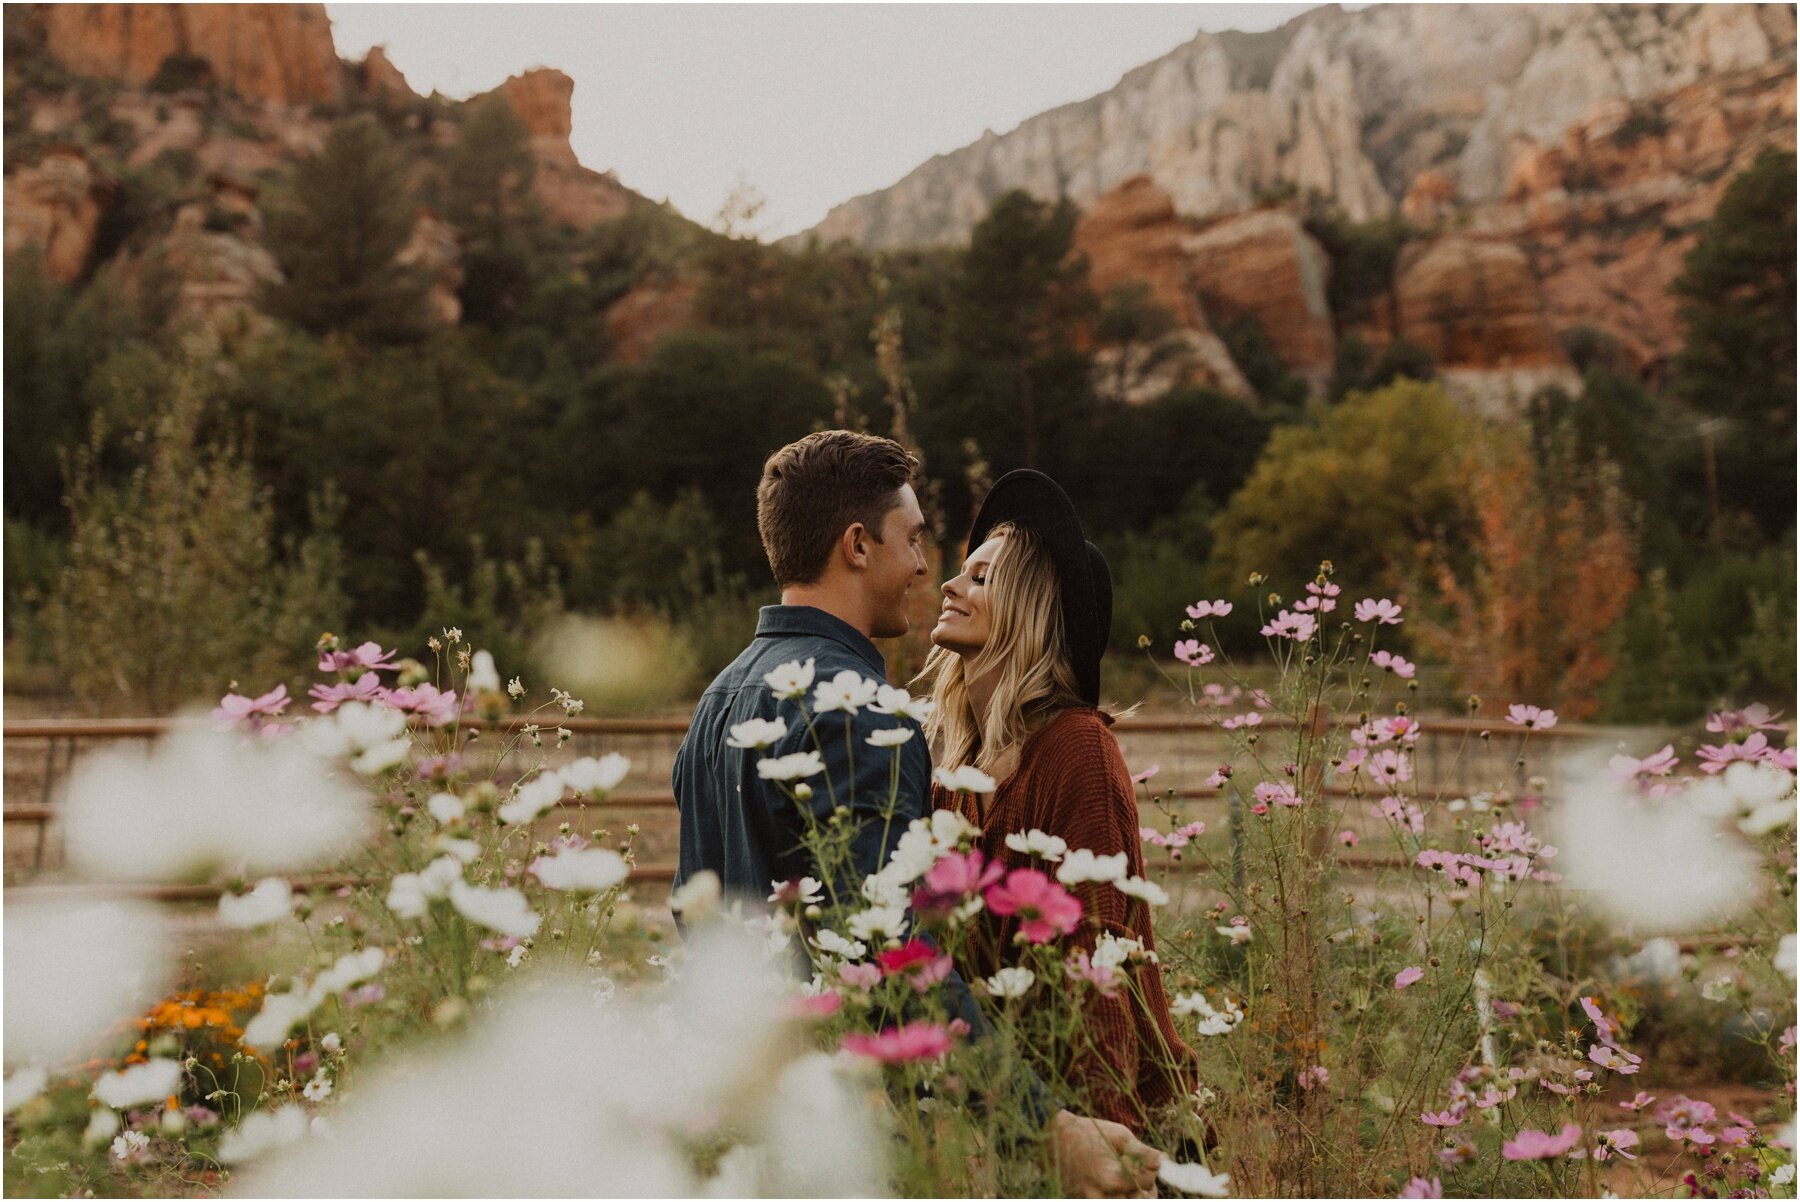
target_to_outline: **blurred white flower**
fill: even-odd
[[[1008,999],[1022,997],[1036,982],[1036,977],[1031,969],[1021,966],[1012,966],[1000,969],[991,976],[985,979],[984,983],[992,996]]]
[[[481,853],[480,845],[473,839],[453,836],[440,831],[430,842],[432,850],[454,859],[460,864],[466,865],[478,859]]]
[[[340,705],[331,715],[301,724],[299,739],[317,754],[331,758],[345,759],[358,757],[371,751],[384,751],[394,740],[405,741],[406,714],[385,705],[351,701]]]
[[[387,963],[387,954],[381,947],[372,947],[341,955],[330,968],[318,977],[313,987],[322,1000],[324,994],[342,993],[376,975]]]
[[[1147,949],[1141,941],[1103,931],[1097,936],[1095,948],[1091,957],[1091,963],[1097,968],[1120,969],[1126,962],[1137,959],[1143,959],[1153,962],[1157,961],[1157,955]]]
[[[435,860],[420,873],[400,873],[393,878],[386,901],[388,908],[400,917],[410,919],[422,917],[426,912],[430,901],[447,898],[452,884],[462,880],[462,865],[453,855],[444,855]]]
[[[1111,882],[1116,884],[1126,877],[1128,857],[1126,851],[1107,855],[1097,855],[1089,849],[1082,848],[1067,852],[1056,872],[1057,880],[1065,886],[1088,882]]]
[[[853,715],[875,700],[881,685],[877,680],[865,679],[851,669],[838,672],[831,681],[820,683],[814,692],[814,715],[836,712]]]
[[[1161,1182],[1182,1193],[1203,1197],[1218,1198],[1228,1197],[1229,1174],[1214,1174],[1202,1163],[1182,1163],[1165,1156],[1158,1165],[1157,1176]]]
[[[673,913],[681,914],[692,922],[702,919],[715,909],[722,895],[722,887],[719,876],[711,870],[701,870],[671,892],[668,905]]]
[[[272,877],[261,881],[247,894],[222,893],[219,899],[218,912],[220,920],[226,926],[241,929],[250,929],[266,925],[289,917],[292,912],[292,890],[288,882],[280,878]]]
[[[1729,1000],[1735,990],[1735,981],[1729,974],[1710,979],[1700,986],[1700,992],[1702,997],[1709,1001],[1718,1002]]]
[[[934,770],[934,781],[951,792],[966,792],[984,794],[992,793],[997,788],[994,778],[971,765],[963,765],[953,769],[941,768]]]
[[[902,907],[875,906],[851,915],[847,924],[852,935],[857,940],[873,943],[898,938],[903,933],[907,921],[906,912]]]
[[[245,1026],[241,1042],[256,1051],[268,1054],[279,1048],[294,1026],[307,1019],[322,999],[322,995],[315,995],[305,987],[297,983],[286,993],[265,995],[261,1009]]]
[[[1060,861],[1068,850],[1066,841],[1060,837],[1047,834],[1037,828],[1023,833],[1014,832],[1005,836],[1005,844],[1008,848],[1052,862]]]
[[[903,727],[874,730],[866,739],[869,745],[879,748],[892,748],[901,746],[910,741],[915,733],[912,729]]]
[[[1609,964],[1609,970],[1615,975],[1625,977],[1640,977],[1651,982],[1672,981],[1681,975],[1683,965],[1679,944],[1667,937],[1659,936],[1646,941],[1637,952]]]
[[[329,1054],[335,1054],[342,1050],[342,1038],[334,1030],[322,1037],[319,1044],[321,1050]]]
[[[759,760],[757,764],[758,775],[761,779],[784,782],[822,774],[825,770],[821,754],[815,751],[807,751],[776,757],[770,757]]]
[[[247,738],[209,724],[179,727],[150,747],[109,748],[79,759],[70,778],[61,812],[69,864],[81,875],[111,881],[175,881],[199,878],[225,867],[251,876],[302,868],[334,859],[360,844],[367,825],[366,796],[292,738]]]
[[[628,864],[617,852],[604,848],[564,849],[552,855],[538,857],[531,863],[530,871],[546,888],[574,892],[601,892],[622,883],[629,874]]]
[[[765,1153],[762,1197],[866,1198],[879,1196],[889,1189],[882,1166],[882,1112],[872,1109],[870,1092],[854,1079],[861,1066],[842,1066],[834,1056],[815,1052],[789,1063],[777,1080],[771,1097],[757,1111],[762,1127],[755,1132]]]
[[[1167,905],[1170,899],[1166,891],[1156,883],[1140,877],[1130,876],[1113,882],[1115,888],[1128,896],[1140,899],[1153,906]]]
[[[464,686],[469,692],[500,692],[502,688],[501,681],[493,655],[488,650],[478,650],[473,654],[470,670]]]
[[[523,825],[533,821],[558,803],[563,795],[566,785],[559,773],[543,772],[516,787],[513,797],[496,811],[502,822],[513,825]]]
[[[1690,805],[1688,793],[1662,798],[1638,797],[1596,761],[1566,771],[1567,798],[1555,813],[1561,867],[1583,901],[1611,920],[1637,933],[1666,933],[1710,925],[1724,920],[1755,899],[1760,890],[1757,855],[1730,830]]]
[[[931,699],[923,697],[914,698],[906,690],[882,684],[877,691],[876,700],[868,707],[875,713],[911,719],[923,724],[935,710],[935,704]]]
[[[1228,997],[1223,998],[1224,1010],[1215,1009],[1202,992],[1196,991],[1177,995],[1170,1003],[1170,1013],[1180,1016],[1194,1016],[1197,1021],[1196,1031],[1200,1036],[1209,1037],[1226,1034],[1235,1029],[1244,1016],[1242,1010]]]
[[[868,953],[864,943],[847,939],[842,935],[828,928],[820,928],[812,937],[813,942],[820,950],[847,960],[858,960]]]
[[[811,687],[815,675],[814,659],[808,659],[803,665],[797,661],[782,664],[762,677],[776,698],[792,700],[803,698]]]
[[[465,803],[458,795],[448,792],[440,792],[431,796],[427,802],[427,809],[435,821],[442,825],[448,825],[458,822],[464,818],[466,813]]]
[[[121,1161],[135,1158],[146,1152],[149,1146],[149,1137],[140,1131],[133,1130],[124,1132],[113,1140],[110,1151],[113,1158]]]
[[[301,1106],[290,1104],[272,1111],[260,1110],[251,1113],[235,1128],[225,1133],[219,1145],[219,1158],[227,1164],[238,1165],[262,1156],[274,1149],[295,1144],[304,1138],[308,1129],[307,1114]]]
[[[1795,1165],[1791,1162],[1777,1168],[1771,1175],[1770,1180],[1773,1185],[1786,1186],[1794,1182],[1796,1174]]]
[[[779,742],[787,733],[787,723],[779,718],[768,720],[755,718],[730,726],[726,745],[739,749],[754,750],[765,749]]]
[[[1773,963],[1777,970],[1788,976],[1792,981],[1796,977],[1796,936],[1792,933],[1782,935]]]
[[[631,761],[620,753],[610,753],[602,757],[582,757],[559,770],[557,775],[579,797],[594,799],[603,797],[619,784],[629,771]]]
[[[89,901],[9,899],[4,908],[4,1053],[7,1064],[37,1064],[52,1066],[88,1049],[89,1043],[119,1022],[138,1013],[162,993],[171,969],[164,918],[155,908],[142,904]]]
[[[1251,927],[1247,925],[1223,925],[1214,927],[1216,933],[1227,939],[1234,946],[1246,943],[1253,938],[1253,932]]]
[[[533,911],[523,893],[513,888],[488,888],[471,885],[459,879],[450,886],[449,897],[453,908],[467,920],[505,935],[524,937],[534,935],[541,924],[542,917]]]
[[[1731,794],[1741,818],[1738,825],[1745,834],[1756,837],[1771,833],[1794,823],[1796,815],[1795,775],[1770,763],[1741,761],[1729,765],[1720,776],[1723,787]]]
[[[103,1104],[120,1110],[143,1105],[160,1104],[170,1095],[178,1092],[181,1078],[181,1066],[178,1061],[169,1059],[150,1059],[143,1063],[131,1066],[121,1071],[105,1074],[97,1079],[92,1090],[92,1096]]]
[[[11,1113],[43,1092],[48,1083],[48,1071],[41,1066],[30,1065],[21,1068],[7,1076],[4,1083],[4,1113]]]

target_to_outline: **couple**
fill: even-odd
[[[1135,790],[1099,700],[1099,669],[1111,620],[1111,576],[1060,488],[1037,472],[1013,472],[994,485],[975,520],[964,570],[942,586],[944,602],[920,684],[929,684],[935,706],[920,737],[899,746],[896,794],[894,757],[851,752],[895,720],[862,710],[849,740],[825,739],[819,749],[840,796],[848,779],[860,825],[851,849],[859,879],[882,868],[909,821],[937,808],[956,808],[982,832],[977,843],[986,858],[1010,868],[1043,865],[1005,845],[1006,835],[1037,829],[1104,856],[1124,851],[1131,875],[1142,875]],[[821,874],[800,843],[807,819],[774,782],[758,778],[758,759],[815,749],[802,723],[765,751],[733,747],[731,727],[780,712],[763,675],[788,662],[813,660],[818,681],[848,669],[867,679],[885,679],[883,658],[871,640],[906,634],[908,593],[926,574],[925,523],[911,482],[917,461],[891,439],[827,430],[800,439],[767,459],[757,497],[758,526],[782,600],[761,610],[755,640],[706,689],[675,761],[673,777],[681,824],[677,887],[702,870],[715,871],[728,894],[760,900],[775,882]],[[1139,970],[1140,995],[1095,996],[1084,1012],[1087,1039],[1077,1064],[1051,1066],[1081,1094],[1066,1110],[1035,1076],[1019,1082],[1021,1106],[1044,1121],[1069,1193],[1084,1196],[1154,1196],[1157,1153],[1139,1141],[1147,1111],[1183,1097],[1195,1085],[1180,1078],[1194,1056],[1174,1031],[1157,966],[1151,961]],[[1070,944],[1091,953],[1101,930],[1154,947],[1148,905],[1105,885],[1076,885],[1085,918]],[[996,943],[993,963],[961,963],[945,984],[946,999],[979,1039],[989,1028],[964,979],[997,970],[1012,947]],[[932,755],[947,768],[971,763],[999,782],[992,796],[953,793],[931,783]],[[812,803],[821,818],[832,808],[822,789]]]

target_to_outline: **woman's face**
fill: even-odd
[[[992,538],[974,550],[966,560],[962,573],[941,586],[944,600],[939,620],[931,634],[933,644],[968,658],[978,654],[985,646],[990,636],[991,626],[987,584],[990,569],[1004,542],[1002,538]]]

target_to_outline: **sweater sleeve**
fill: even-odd
[[[1061,835],[1072,849],[1086,848],[1098,855],[1126,854],[1128,875],[1142,875],[1143,861],[1137,834],[1135,791],[1116,740],[1098,718],[1076,722],[1045,759],[1041,791],[1046,820],[1043,829]],[[1071,1083],[1084,1093],[1089,1112],[1141,1131],[1145,1120],[1135,1100],[1141,1057],[1130,984],[1124,982],[1112,997],[1088,985],[1076,1053],[1070,1068]],[[1105,882],[1087,882],[1071,888],[1083,908],[1083,922],[1067,943],[1071,951],[1092,955],[1102,931],[1126,939],[1134,936],[1128,908],[1144,905]]]

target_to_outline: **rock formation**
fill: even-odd
[[[322,4],[44,4],[37,9],[49,54],[63,67],[78,73],[112,79],[136,88],[150,83],[171,56],[205,60],[216,83],[247,99],[289,106],[339,102],[344,96],[344,71],[333,45],[329,19]]]
[[[81,149],[71,146],[51,146],[35,165],[19,168],[5,177],[4,249],[7,256],[28,245],[39,247],[47,274],[66,284],[75,281],[85,271],[111,190]]]
[[[611,355],[619,361],[630,365],[644,362],[662,336],[693,325],[698,283],[693,278],[682,276],[667,278],[653,275],[635,286],[606,310],[605,323],[611,342]]]
[[[1304,229],[1294,213],[1279,209],[1255,210],[1219,221],[1180,242],[1212,319],[1224,325],[1240,318],[1255,318],[1286,365],[1318,389],[1329,378],[1335,353],[1335,339],[1327,294],[1330,266],[1326,253]]]
[[[400,71],[387,56],[385,47],[378,45],[370,48],[363,60],[356,68],[357,85],[361,94],[372,99],[394,103],[400,103],[417,99],[417,95]]]
[[[172,230],[148,249],[141,260],[128,266],[125,277],[135,288],[166,290],[172,303],[171,323],[179,328],[216,330],[236,323],[265,324],[258,305],[263,289],[283,279],[279,265],[260,240],[262,221],[255,186],[243,180],[217,176],[210,180],[207,198],[180,206],[176,213]]]
[[[534,192],[552,218],[569,226],[582,227],[624,216],[629,209],[631,194],[609,173],[603,174],[581,166],[571,146],[573,79],[559,70],[539,68],[508,78],[497,90],[512,106],[526,128],[537,167],[534,179]]]
[[[460,323],[462,312],[459,291],[464,281],[461,244],[456,230],[428,208],[419,212],[410,239],[394,259],[398,263],[418,269],[430,282],[426,299],[428,319],[434,325],[452,327]]]

